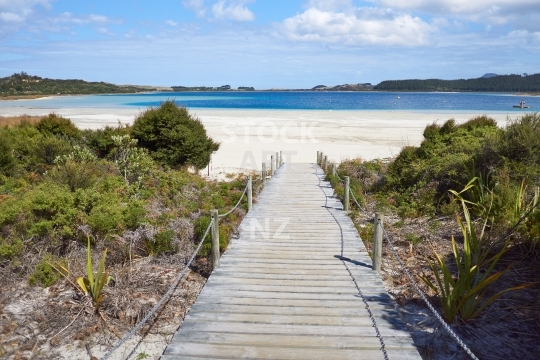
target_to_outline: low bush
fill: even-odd
[[[161,164],[174,168],[185,165],[189,165],[201,169],[207,166],[210,161],[211,154],[219,149],[219,143],[215,142],[208,136],[204,127],[200,120],[190,115],[186,108],[180,108],[172,101],[166,101],[158,108],[152,108],[144,112],[137,117],[132,128],[132,133],[142,147],[148,149],[152,157]]]

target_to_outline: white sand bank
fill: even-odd
[[[199,117],[204,124],[210,136],[221,143],[220,150],[213,155],[209,173],[216,177],[227,172],[234,172],[250,170],[260,170],[263,161],[269,161],[272,153],[283,150],[285,159],[294,162],[314,162],[318,150],[324,151],[331,161],[339,161],[348,158],[360,157],[366,159],[391,157],[397,154],[403,146],[419,144],[422,140],[422,133],[426,125],[436,122],[440,124],[453,117],[459,124],[481,114],[493,117],[503,127],[509,114],[500,112],[483,113],[478,112],[364,111],[244,110],[214,109],[192,109],[192,113]],[[142,109],[73,108],[69,109],[46,109],[22,107],[0,108],[0,115],[7,116],[24,114],[35,115],[44,115],[53,111],[72,120],[78,127],[95,129],[106,125],[115,126],[119,123],[132,123],[135,117]],[[510,114],[513,118],[518,114]]]

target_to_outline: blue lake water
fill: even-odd
[[[48,109],[71,108],[145,108],[151,106],[159,106],[163,101],[174,100],[177,104],[191,108],[230,109],[322,110],[386,110],[453,111],[494,111],[513,112],[540,111],[540,96],[528,96],[500,93],[451,93],[369,92],[183,92],[177,93],[167,92],[163,93],[108,95],[65,96],[34,100],[0,101],[0,107],[23,107]],[[512,108],[523,99],[530,108],[526,109]]]

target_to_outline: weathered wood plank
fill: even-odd
[[[371,270],[372,262],[352,222],[344,211],[341,203],[334,197],[332,188],[324,180],[320,168],[309,164],[286,164],[277,170],[240,226],[240,232],[220,259],[221,264],[214,271],[161,358],[165,360],[178,359],[345,359],[383,359],[380,342],[356,285],[359,285],[385,343],[385,349],[391,359],[420,360],[418,352],[377,272]]]

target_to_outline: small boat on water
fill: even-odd
[[[513,105],[514,108],[530,108],[530,106],[526,105],[525,106],[525,101],[521,100],[519,105]]]

